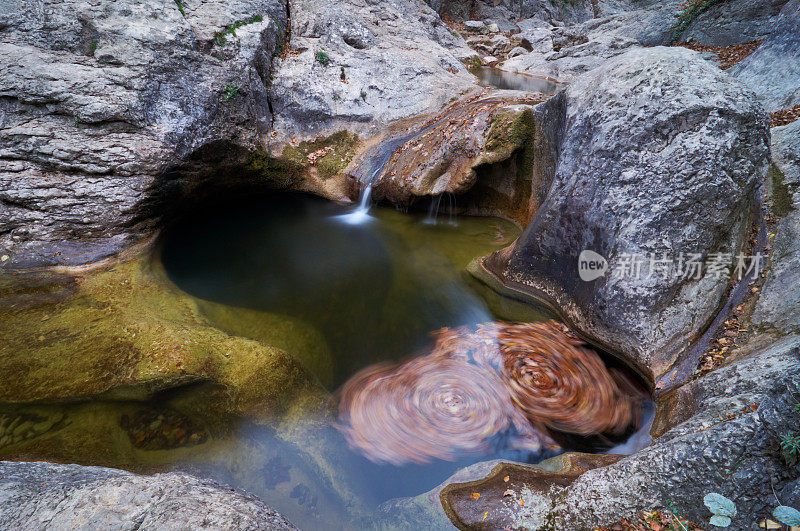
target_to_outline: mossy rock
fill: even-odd
[[[522,163],[518,168],[518,177],[523,179],[531,177],[535,154],[534,149],[535,119],[531,108],[505,110],[492,116],[491,126],[487,135],[483,151],[478,164],[493,164],[508,159],[515,152],[521,150],[522,154]]]
[[[281,184],[288,187],[300,180],[306,167],[315,166],[319,177],[325,180],[340,174],[349,164],[353,158],[359,139],[358,135],[342,130],[325,137],[304,141],[295,146],[291,145],[285,146],[279,157],[274,157],[268,154],[261,152],[252,155],[248,164],[248,169],[260,175],[269,182]]]
[[[280,348],[251,339],[231,335],[213,326],[204,315],[195,300],[169,283],[158,267],[145,260],[133,260],[100,270],[71,277],[49,275],[51,282],[41,278],[30,284],[5,275],[0,283],[0,402],[15,403],[71,401],[98,398],[122,400],[145,400],[162,391],[192,384],[212,384],[217,390],[213,407],[232,415],[249,417],[261,423],[282,418],[291,411],[325,411],[327,394],[294,357]]]

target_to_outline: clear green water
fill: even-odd
[[[337,218],[353,208],[303,196],[272,196],[214,205],[187,218],[164,234],[157,255],[169,280],[194,297],[210,320],[229,333],[259,340],[286,350],[332,393],[359,369],[383,360],[396,360],[415,354],[430,344],[430,332],[442,327],[474,324],[496,318],[532,321],[548,317],[524,305],[502,299],[471,281],[463,270],[471,260],[509,244],[520,232],[512,223],[492,218],[462,218],[455,225],[444,220],[434,224],[427,214],[401,213],[389,208],[373,208],[369,222],[352,226]],[[317,419],[290,419],[268,427],[240,419],[203,415],[203,402],[214,390],[201,385],[162,393],[149,402],[100,400],[76,404],[7,406],[0,410],[0,424],[22,419],[32,437],[57,427],[57,437],[35,439],[24,455],[0,453],[0,458],[43,459],[118,467],[140,472],[183,470],[212,478],[256,494],[303,529],[345,529],[379,527],[386,524],[375,510],[383,501],[424,493],[470,463],[498,458],[534,462],[548,456],[507,449],[501,441],[487,454],[463,456],[459,461],[400,466],[374,464],[348,448],[344,439],[328,422]],[[288,321],[296,333],[286,335]]]

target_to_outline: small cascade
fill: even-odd
[[[369,214],[371,203],[372,185],[373,179],[370,180],[362,190],[361,189],[359,204],[355,210],[347,214],[334,216],[339,220],[345,223],[353,225],[361,225],[373,219]]]
[[[337,219],[345,223],[353,225],[361,225],[373,219],[369,214],[371,206],[372,193],[373,185],[382,173],[394,152],[410,139],[425,131],[420,132],[415,132],[385,141],[378,145],[377,150],[368,160],[368,164],[369,171],[363,173],[369,176],[367,180],[360,179],[364,186],[360,192],[359,203],[355,210],[347,214],[336,216]]]
[[[428,214],[423,223],[429,225],[437,225],[439,222],[438,215],[441,205],[442,197],[447,196],[447,207],[448,217],[447,224],[453,226],[457,226],[458,224],[455,210],[456,208],[456,198],[454,194],[449,193],[445,193],[430,197],[431,201],[429,208]]]
[[[433,225],[437,224],[438,211],[440,206],[442,195],[438,195],[430,198],[431,202],[427,216],[423,222],[424,224]]]

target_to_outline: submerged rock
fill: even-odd
[[[656,48],[628,52],[575,81],[563,92],[539,107],[563,116],[548,123],[558,141],[553,176],[542,184],[540,205],[529,225],[514,245],[485,259],[482,265],[514,291],[530,293],[549,301],[581,332],[614,352],[621,353],[651,380],[664,373],[716,313],[730,278],[729,272],[695,279],[676,271],[680,253],[695,253],[703,260],[722,252],[725,268],[730,268],[752,223],[755,206],[755,190],[767,171],[768,143],[767,119],[752,93],[688,50]],[[588,282],[579,278],[578,256],[585,250],[595,251],[611,262],[606,274]],[[649,268],[650,258],[673,260],[659,270]],[[638,256],[642,269],[624,267]]]
[[[200,528],[235,529],[298,529],[283,516],[254,496],[233,490],[229,487],[183,474],[174,473],[142,476],[114,469],[43,463],[0,462],[0,527],[8,529],[80,529],[91,528],[138,529],[177,529]]]
[[[64,279],[45,274],[43,278],[0,277],[3,286],[0,292],[0,403],[61,402],[92,399],[147,400],[159,392],[194,385],[206,390],[206,400],[186,407],[251,418],[261,423],[283,418],[291,411],[324,411],[325,392],[294,357],[274,344],[290,350],[324,353],[328,351],[313,344],[319,334],[303,330],[301,323],[275,317],[273,328],[267,335],[270,344],[227,334],[214,326],[202,312],[197,301],[183,293],[145,262],[134,260],[94,272],[69,275]]]
[[[729,69],[729,73],[749,86],[757,93],[767,109],[771,112],[800,105],[800,0],[790,0],[783,8],[774,24],[770,26],[771,31],[759,48],[744,60]]]

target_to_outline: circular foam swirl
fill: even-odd
[[[546,323],[502,324],[497,332],[504,360],[505,381],[509,388],[513,399],[532,422],[540,422],[555,430],[582,435],[606,433],[620,433],[637,421],[638,413],[637,401],[630,395],[622,392],[616,380],[597,354],[560,324],[552,321]]]
[[[365,369],[349,380],[341,390],[340,419],[348,423],[339,427],[351,445],[373,461],[399,464],[407,462],[424,463],[434,459],[452,460],[465,453],[487,451],[489,447],[487,438],[510,428],[513,408],[506,388],[495,373],[463,360],[435,354],[418,358],[402,364],[386,364]]]

